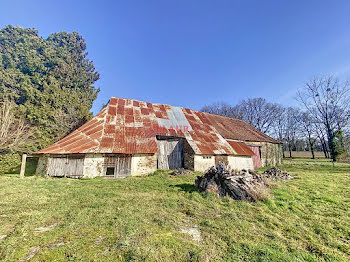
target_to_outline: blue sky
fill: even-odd
[[[38,29],[40,35],[46,38],[51,32],[66,31],[77,31],[86,39],[89,56],[102,76],[96,85],[102,89],[93,107],[93,112],[97,113],[101,107],[112,96],[136,99],[156,103],[162,103],[200,109],[203,105],[218,101],[223,101],[233,104],[249,97],[264,97],[271,101],[287,104],[295,104],[294,97],[296,90],[302,87],[304,82],[317,75],[334,74],[344,79],[350,77],[350,1],[258,1],[213,1],[176,0],[112,1],[19,1],[1,1],[0,27],[10,24]]]

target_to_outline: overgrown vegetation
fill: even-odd
[[[17,175],[0,176],[0,237],[6,235],[0,242],[0,261],[17,261],[31,254],[35,261],[189,261],[350,261],[350,197],[349,193],[350,175],[350,165],[338,163],[333,167],[329,160],[299,160],[285,161],[284,168],[296,178],[277,185],[269,198],[262,202],[252,203],[231,200],[227,198],[217,199],[213,195],[199,194],[193,186],[195,175],[172,176],[160,171],[149,177],[128,178],[120,180],[91,179],[87,180],[59,179],[46,179],[35,176],[19,179]],[[183,228],[197,228],[201,235],[201,241],[194,240]]]
[[[18,167],[20,167],[19,166],[21,162],[21,158],[19,154],[15,153],[7,153],[5,154],[0,154],[0,175],[8,172]]]
[[[76,128],[92,117],[90,111],[93,102],[96,98],[98,91],[94,86],[95,81],[99,79],[99,75],[96,71],[92,62],[87,57],[86,44],[82,36],[75,32],[71,33],[63,32],[53,33],[46,39],[40,37],[36,29],[8,26],[0,30],[0,102],[10,101],[16,105],[16,118],[23,119],[35,130],[36,139],[26,145],[27,150],[34,150],[47,146]]]
[[[18,166],[18,157],[10,157],[18,153],[35,151],[51,144],[64,136],[84,123],[92,117],[90,111],[93,102],[96,98],[98,91],[93,84],[99,79],[99,75],[96,71],[92,62],[87,57],[86,44],[82,36],[75,32],[71,33],[63,32],[53,33],[46,39],[41,38],[35,29],[8,26],[0,30],[0,174]]]

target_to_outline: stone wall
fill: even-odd
[[[87,154],[85,155],[84,164],[84,171],[83,169],[84,178],[92,178],[100,176],[103,176],[105,171],[103,166],[104,160],[104,156],[101,154]]]
[[[194,152],[192,148],[187,141],[188,140],[184,140],[184,168],[190,170],[194,170]]]
[[[157,155],[155,154],[152,155],[148,154],[136,154],[132,156],[131,167],[131,176],[144,176],[156,171],[157,169]]]
[[[48,161],[48,157],[44,155],[42,155],[41,157],[40,155],[38,162],[36,170],[36,174],[39,175],[45,175],[45,176],[47,175]]]
[[[248,156],[234,156],[230,155],[229,157],[228,155],[228,164],[230,168],[231,169],[236,170],[240,170],[244,169],[249,170],[253,170],[254,168],[253,160],[252,157]]]
[[[142,176],[147,175],[157,170],[157,161],[156,154],[151,155],[149,154],[136,154],[132,156],[131,163],[131,176]],[[104,154],[86,154],[84,159],[84,163],[83,172],[84,178],[91,178],[103,176],[105,175],[106,169],[104,166]],[[48,161],[49,156],[40,156],[39,158],[38,165],[36,170],[36,174],[41,175],[47,175]]]
[[[247,145],[260,146],[261,154],[261,159],[262,165],[263,167],[268,166],[275,166],[280,165],[282,164],[283,154],[281,144],[277,144],[266,142],[246,142]]]

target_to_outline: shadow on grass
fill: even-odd
[[[198,189],[192,184],[188,184],[188,183],[186,184],[171,185],[168,187],[175,188],[180,188],[180,190],[186,192],[190,193],[194,192],[198,192]]]
[[[36,169],[38,162],[38,158],[27,158],[26,164],[25,175],[26,176],[33,176],[35,175]],[[9,170],[4,173],[6,174],[18,174],[19,176],[21,166],[20,165],[16,167]]]

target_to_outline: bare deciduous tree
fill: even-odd
[[[286,143],[289,153],[291,159],[292,157],[292,152],[294,145],[295,147],[295,142],[298,136],[299,130],[300,132],[299,120],[300,116],[300,112],[298,108],[290,107],[289,106],[286,110],[285,115],[286,116],[285,121],[284,140]]]
[[[237,107],[236,111],[242,116],[242,119],[252,125],[260,131],[267,133],[272,133],[273,125],[279,113],[280,106],[277,104],[268,102],[265,98],[250,98],[243,101],[235,107]]]
[[[316,122],[314,123],[315,131],[315,132],[321,144],[323,152],[324,152],[325,158],[330,158],[329,154],[328,145],[325,132],[324,133],[324,128],[323,124],[321,124]]]
[[[283,107],[284,106],[280,106],[276,109],[277,111],[277,112],[273,127],[273,136],[283,143],[284,141],[284,137],[286,132],[287,120],[287,108]],[[285,151],[283,148],[283,158],[285,158]]]
[[[316,159],[315,158],[314,148],[316,140],[315,135],[315,128],[314,121],[307,112],[302,112],[300,115],[300,125],[301,129],[300,130],[301,132],[308,142],[310,150],[312,154],[312,159]]]
[[[349,86],[348,82],[342,82],[338,79],[332,76],[327,76],[329,77],[315,78],[311,82],[307,82],[304,89],[298,92],[298,99],[302,104],[310,115],[318,122],[322,124],[327,134],[328,145],[330,150],[333,161],[335,161],[338,154],[337,143],[337,134],[347,127],[349,123],[350,110],[349,91]]]
[[[241,119],[241,117],[237,111],[237,108],[230,105],[224,102],[215,102],[217,103],[212,103],[214,104],[204,106],[201,110],[203,112],[224,116]]]
[[[281,106],[277,104],[268,102],[263,98],[250,98],[246,100],[243,100],[238,104],[234,106],[222,102],[203,107],[201,111],[209,113],[221,115],[239,119],[243,120],[247,122],[252,125],[259,130],[265,133],[272,133],[274,123],[278,115],[279,115]]]
[[[27,145],[29,141],[31,141],[32,134],[31,128],[27,125],[23,119],[16,118],[15,113],[15,108],[14,104],[9,101],[4,102],[0,103],[0,153],[8,151],[19,151],[23,150],[25,145]]]

